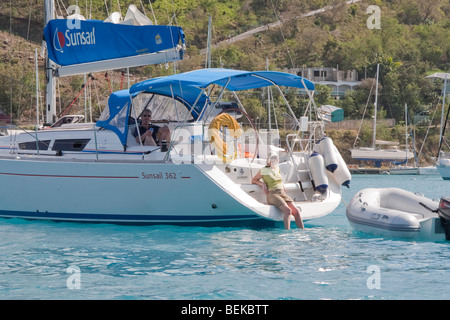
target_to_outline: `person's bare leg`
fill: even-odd
[[[297,207],[296,208],[292,202],[287,202],[288,205],[291,210],[291,214],[294,216],[295,222],[298,228],[303,229],[304,229],[304,226],[302,218],[299,211]]]
[[[155,141],[152,136],[153,135],[149,135],[145,138],[144,143],[144,145],[149,146],[155,146],[157,145]]]
[[[279,209],[283,212],[284,216],[283,220],[284,222],[285,229],[289,230],[290,228],[290,221],[291,209],[287,204],[283,204],[279,206]]]
[[[171,138],[170,129],[166,126],[160,128],[157,134],[157,138],[160,142],[164,140],[168,142],[168,144],[171,140]]]

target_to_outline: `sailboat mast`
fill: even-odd
[[[207,44],[207,51],[206,55],[205,68],[211,68],[211,36],[212,20],[211,15],[209,16],[208,25]]]
[[[49,55],[47,53],[46,62],[46,81],[47,79],[46,88],[46,122],[49,124],[53,124],[55,120],[56,114],[56,80],[53,74],[54,67],[54,63],[49,59]],[[54,4],[54,0],[45,0],[45,26],[51,20],[55,18]]]
[[[40,126],[39,125],[39,115],[40,117],[39,110],[39,83],[38,64],[38,60],[37,47],[35,50],[35,67],[36,85],[36,127]]]
[[[374,114],[373,133],[373,147],[375,150],[376,142],[376,130],[377,114],[377,110],[378,92],[378,88],[379,70],[379,64],[377,64],[376,81],[375,99],[374,106]]]
[[[407,161],[408,157],[408,108],[406,102],[405,104],[405,158]]]

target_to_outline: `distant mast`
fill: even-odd
[[[374,108],[374,114],[373,133],[373,149],[377,148],[376,147],[376,129],[377,123],[376,125],[377,119],[377,112],[378,94],[378,89],[379,71],[379,64],[377,64],[376,83],[375,97]]]

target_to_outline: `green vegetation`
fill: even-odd
[[[341,70],[356,70],[360,79],[365,79],[360,87],[338,100],[332,99],[329,90],[319,86],[316,95],[318,103],[330,103],[344,108],[346,119],[360,119],[367,103],[366,117],[372,115],[374,88],[370,94],[377,63],[381,66],[379,95],[380,117],[394,118],[398,122],[404,120],[404,104],[408,105],[411,115],[426,112],[433,114],[435,109],[440,106],[441,82],[428,80],[424,77],[433,72],[450,72],[450,4],[448,0],[399,0],[359,2],[347,6],[343,0],[152,0],[151,4],[159,24],[175,24],[184,28],[188,47],[185,60],[177,64],[178,72],[204,67],[205,56],[199,53],[206,45],[208,17],[212,16],[213,28],[213,45],[256,27],[263,26],[281,19],[284,24],[252,35],[240,41],[222,44],[214,48],[212,54],[212,66],[252,70],[265,69],[267,58],[272,71],[295,67],[337,67]],[[0,104],[5,111],[12,114],[16,121],[33,121],[35,98],[34,49],[40,47],[43,24],[43,0],[19,0],[0,4]],[[121,10],[123,17],[129,4],[134,4],[149,17],[153,19],[149,1],[118,0],[56,1],[58,11],[78,2],[83,15],[101,20],[106,18],[108,13]],[[63,109],[70,103],[83,82],[82,77],[73,79],[63,79],[60,85],[61,95],[60,103]],[[132,70],[132,81],[173,72],[172,67],[156,66],[147,66]],[[370,3],[381,8],[381,29],[368,29],[366,22],[370,15],[365,12]],[[268,116],[259,103],[258,95],[251,95],[244,98],[252,117],[262,119]],[[96,90],[104,89],[104,93],[96,93],[95,103],[102,105],[108,94],[108,86],[103,75],[97,75]],[[289,99],[296,112],[302,113],[306,105],[304,99],[290,92]],[[118,88],[121,78],[120,71],[109,73],[114,89]],[[323,13],[302,17],[304,13],[333,5]],[[39,59],[41,91],[44,84],[43,60]],[[438,115],[434,121],[439,122]]]

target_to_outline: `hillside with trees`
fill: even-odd
[[[123,17],[129,4],[134,4],[150,18],[160,24],[171,24],[181,26],[186,34],[187,52],[184,60],[176,64],[177,73],[204,67],[205,57],[202,51],[206,46],[208,30],[208,17],[212,17],[212,43],[217,44],[212,51],[212,67],[220,67],[250,70],[265,69],[268,60],[270,70],[282,70],[298,67],[332,67],[341,70],[356,70],[363,84],[337,101],[332,98],[328,89],[319,86],[316,95],[322,104],[329,103],[344,108],[346,119],[361,119],[366,103],[368,108],[366,116],[370,116],[373,105],[373,90],[370,96],[376,65],[380,63],[379,117],[394,118],[400,124],[404,118],[404,104],[408,105],[410,116],[421,113],[432,115],[439,108],[442,83],[424,78],[432,72],[450,72],[450,2],[446,0],[367,0],[351,3],[341,0],[154,0],[88,0],[54,0],[59,15],[66,15],[65,11],[70,5],[77,4],[86,18],[104,20],[112,11],[120,11]],[[12,116],[14,123],[32,123],[35,118],[35,49],[41,49],[44,16],[42,0],[18,0],[0,2],[0,104],[2,109]],[[61,80],[57,90],[61,93],[58,101],[61,110],[69,105],[85,80],[81,76]],[[174,73],[172,66],[157,65],[131,69],[131,83],[150,77]],[[99,113],[109,93],[108,84],[104,74],[96,74],[95,88],[92,92],[91,100]],[[366,22],[371,14],[365,13],[369,5],[377,5],[380,9],[380,29],[369,29]],[[253,96],[246,98],[249,114],[264,120],[266,114],[258,99]],[[111,82],[114,90],[118,90],[123,75],[119,70],[108,72],[108,78]],[[301,113],[305,105],[302,97],[289,93],[289,98],[297,113]],[[264,31],[256,33],[239,41],[232,42],[228,40],[247,31],[262,26],[267,26]],[[44,59],[38,57],[41,96],[44,84]],[[305,16],[310,11],[326,8],[322,12]],[[275,21],[281,22],[275,27],[269,27]],[[437,124],[440,119],[438,114],[434,119]]]

